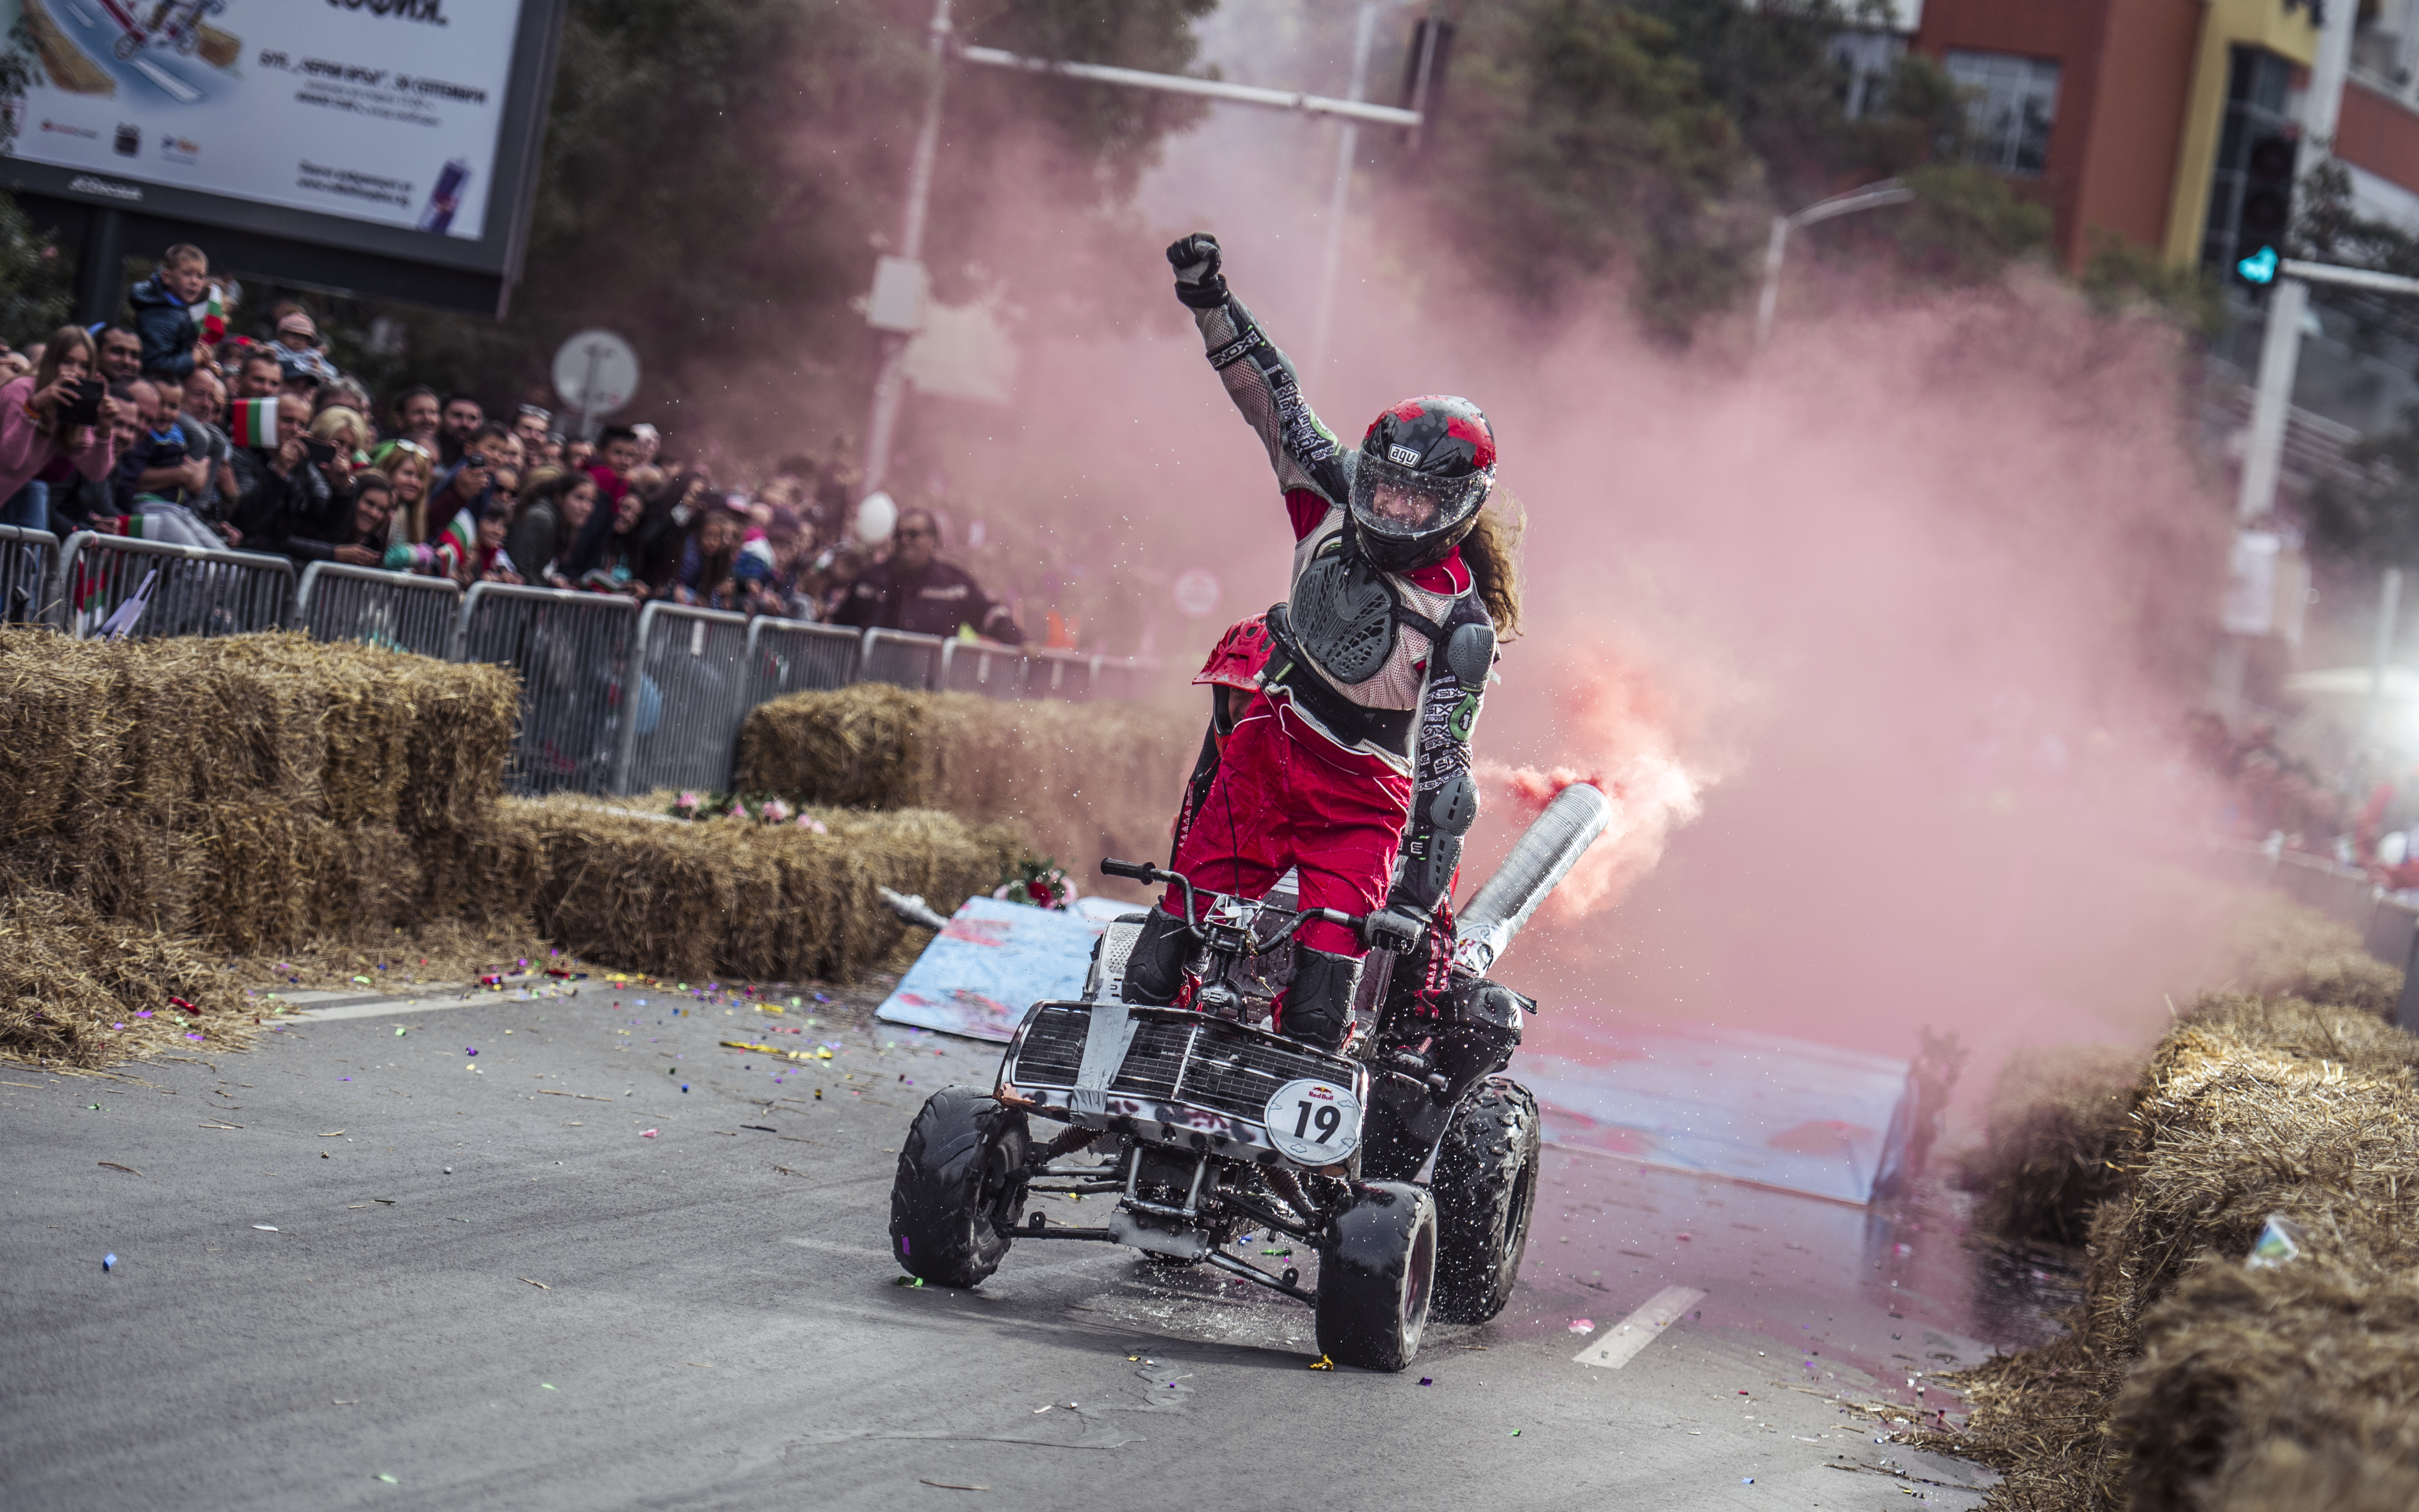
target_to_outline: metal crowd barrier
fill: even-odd
[[[459,585],[448,579],[393,572],[343,563],[315,562],[303,571],[296,601],[296,626],[319,641],[356,641],[442,658],[450,654],[463,594]]]
[[[516,669],[522,681],[521,717],[506,783],[516,794],[533,795],[566,790],[603,795],[611,790],[619,724],[630,714],[624,700],[635,680],[627,676],[639,606],[626,596],[480,582],[463,598],[451,659],[493,663]]]
[[[1044,649],[1031,653],[1026,671],[1025,697],[1081,702],[1099,696],[1100,671],[1104,657],[1068,651]]]
[[[944,651],[953,643],[940,637],[876,628],[865,631],[856,677],[859,682],[884,682],[918,691],[934,689],[942,670]]]
[[[25,625],[53,624],[54,608],[52,593],[59,547],[58,539],[51,532],[0,525],[0,623]]]
[[[745,614],[656,603],[647,604],[637,621],[635,665],[637,675],[629,717],[621,720],[613,788],[621,794],[642,793],[660,787],[687,786],[721,790],[731,783],[739,722],[749,705],[750,623]]]
[[[792,692],[834,690],[855,681],[863,634],[850,627],[760,616],[748,624],[747,656],[751,674],[747,707]]]
[[[67,541],[54,583],[54,624],[79,640],[99,634],[119,609],[140,595],[144,605],[123,633],[141,638],[232,635],[276,629],[286,622],[295,581],[294,565],[287,558],[78,532]]]
[[[948,639],[941,647],[939,668],[932,685],[934,690],[975,693],[1004,700],[1019,699],[1025,693],[1028,669],[1025,652]]]

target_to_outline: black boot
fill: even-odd
[[[1162,1006],[1175,1002],[1182,984],[1183,964],[1193,944],[1186,924],[1162,908],[1152,908],[1129,956],[1123,977],[1122,999],[1129,1004]]]
[[[1295,943],[1292,980],[1285,994],[1281,1021],[1283,1034],[1330,1052],[1341,1049],[1352,1021],[1352,1009],[1363,964],[1360,959],[1330,954]]]

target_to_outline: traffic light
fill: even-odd
[[[2279,133],[2261,136],[2253,142],[2245,159],[2244,179],[2237,214],[2233,275],[2238,282],[2259,288],[2272,283],[2284,250],[2292,212],[2292,194],[2297,148],[2293,137]]]

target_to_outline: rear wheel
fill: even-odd
[[[1438,1235],[1435,1205],[1426,1191],[1411,1183],[1385,1181],[1360,1186],[1352,1204],[1333,1220],[1333,1238],[1321,1254],[1316,1306],[1317,1341],[1323,1353],[1335,1363],[1376,1370],[1401,1371],[1417,1353],[1429,1312],[1437,1267]]]
[[[1540,1161],[1540,1124],[1535,1100],[1526,1088],[1502,1077],[1490,1077],[1460,1108],[1439,1148],[1432,1186],[1439,1211],[1440,1247],[1435,1311],[1440,1319],[1458,1323],[1484,1323],[1498,1315],[1509,1301],[1525,1247],[1534,1206]]]
[[[901,1148],[892,1195],[890,1231],[893,1255],[908,1273],[938,1285],[971,1288],[992,1274],[1005,1256],[1026,1196],[1025,1165],[1029,1142],[1026,1117],[971,1088],[952,1087],[934,1093],[916,1116]]]

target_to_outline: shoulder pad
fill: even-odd
[[[1461,684],[1469,687],[1483,687],[1493,667],[1496,651],[1496,637],[1492,625],[1483,618],[1459,625],[1450,632],[1445,648],[1446,664]]]

